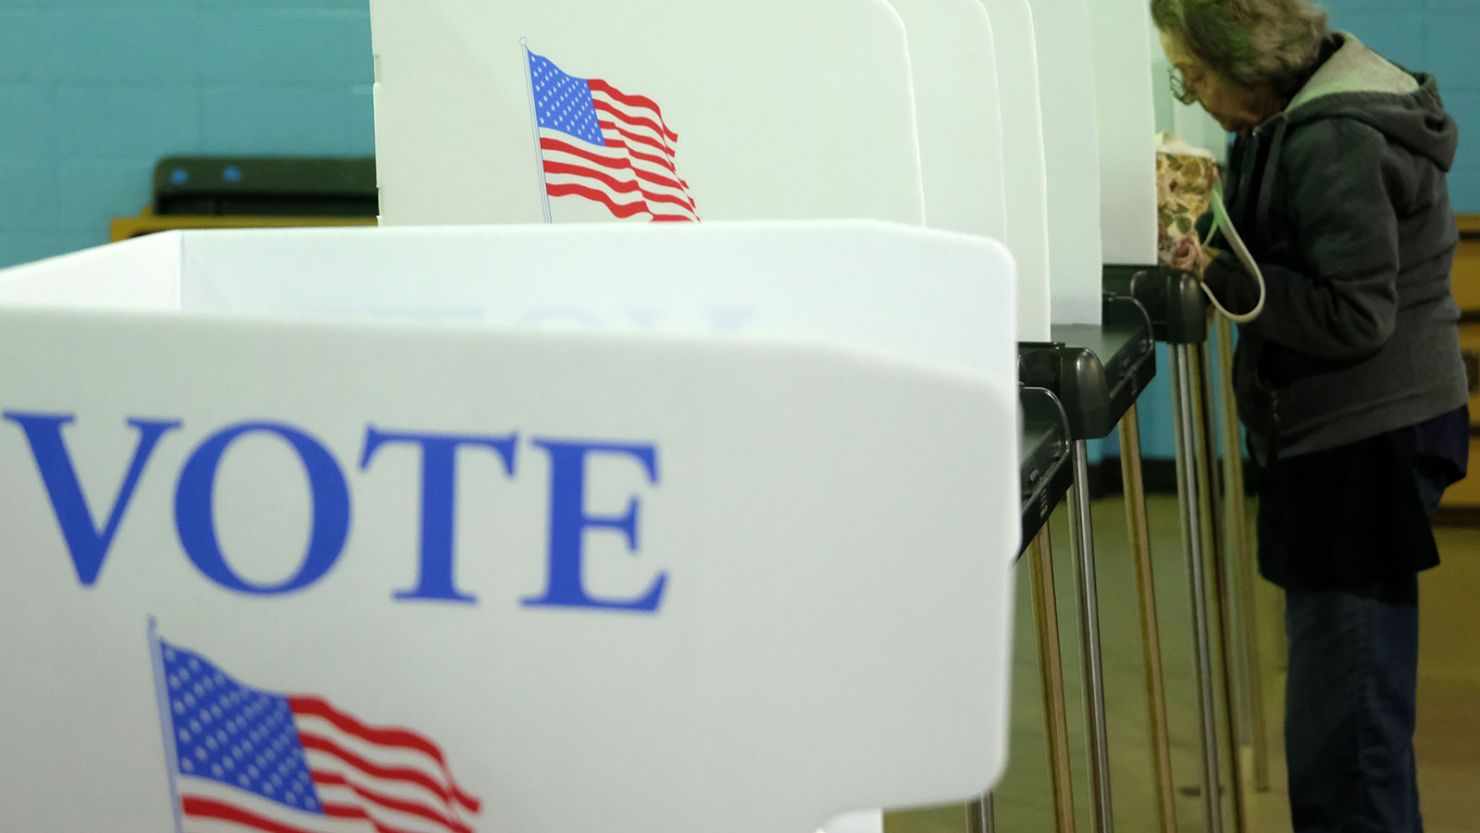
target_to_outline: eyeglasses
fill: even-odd
[[[1179,67],[1173,66],[1169,68],[1169,77],[1170,87],[1174,97],[1184,105],[1192,105],[1198,102],[1198,89],[1202,84],[1204,76],[1201,72],[1189,78]]]

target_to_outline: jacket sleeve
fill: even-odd
[[[1331,359],[1356,359],[1375,353],[1386,343],[1396,326],[1399,261],[1398,225],[1387,167],[1388,143],[1378,130],[1352,119],[1336,118],[1305,125],[1287,143],[1278,171],[1288,186],[1281,192],[1291,224],[1290,237],[1305,268],[1299,270],[1261,262],[1268,292],[1263,315],[1245,327],[1261,336],[1310,355]],[[1237,311],[1252,309],[1258,298],[1257,286],[1231,253],[1220,254],[1208,268],[1205,280],[1226,308]]]

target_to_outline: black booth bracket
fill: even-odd
[[[1019,382],[1025,386],[1047,388],[1059,398],[1067,417],[1073,441],[1107,437],[1155,375],[1155,355],[1152,326],[1148,314],[1135,299],[1106,295],[1103,302],[1102,323],[1099,327],[1075,325],[1057,326],[1052,329],[1053,341],[1019,344]]]

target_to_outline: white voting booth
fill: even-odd
[[[0,620],[17,638],[0,643],[0,697],[17,716],[0,727],[0,747],[25,751],[0,768],[0,830],[172,830],[224,829],[245,819],[373,818],[411,830],[570,831],[808,830],[845,808],[959,800],[992,784],[1005,764],[1006,674],[1017,506],[1015,432],[981,429],[1015,422],[1010,259],[992,241],[869,223],[197,233],[155,236],[0,273],[0,439],[4,580],[0,582]],[[906,268],[915,274],[907,294],[893,279]],[[602,251],[603,274],[589,270],[591,249]],[[879,307],[850,296],[895,299]]]
[[[920,142],[927,223],[933,227],[1005,239],[1008,222],[1002,155],[1002,126],[994,38],[990,20],[979,0],[888,0],[904,24],[910,57]]]
[[[996,74],[998,80],[996,106],[1002,123],[1004,188],[1010,216],[1005,239],[1017,261],[1019,275],[1020,341],[1047,341],[1049,321],[1054,320],[1050,292],[1050,268],[1044,135],[1042,113],[1039,101],[1038,65],[1032,12],[1026,0],[981,0],[992,28]]]
[[[899,18],[884,0],[755,0],[743,3],[683,0],[600,3],[584,0],[490,3],[479,0],[375,0],[371,5],[376,68],[376,131],[383,222],[396,225],[541,222],[544,187],[540,164],[558,164],[548,183],[563,192],[549,199],[550,219],[559,222],[612,219],[603,199],[630,207],[643,192],[669,196],[678,181],[702,220],[808,219],[841,216],[918,223],[923,219],[918,146],[907,46]],[[659,214],[674,214],[673,203],[652,203]],[[563,191],[583,187],[587,197]]]
[[[1155,166],[1155,117],[1151,84],[1152,72],[1145,59],[1150,38],[1149,7],[1143,0],[1100,0],[1088,3],[1093,63],[1096,134],[1099,142],[1100,210],[1104,263],[1111,264],[1152,266],[1157,264],[1157,188]]]
[[[1020,115],[1005,105],[1006,96],[1022,101],[1010,83],[999,83],[1003,67],[989,11],[980,0],[889,0],[903,22],[910,53],[920,144],[926,223],[930,227],[982,235],[1007,243],[1018,265],[1018,340],[1043,341],[1049,337],[1050,312],[1045,230],[1042,215],[1042,147],[1024,153],[1021,140],[1010,150],[1006,117]],[[1023,181],[1032,182],[1035,169],[1039,181],[1033,184],[1036,196],[1020,199]],[[1010,165],[1024,165],[1024,171],[1013,171]],[[1036,115],[1030,126],[1036,138]]]
[[[550,222],[610,221],[612,208],[588,194],[575,193],[564,149],[541,159],[534,148],[580,144],[569,135],[583,130],[539,118],[548,58],[576,84],[556,91],[585,105],[588,79],[603,143],[629,144],[653,155],[652,139],[666,143],[661,168],[643,159],[632,162],[632,182],[583,183],[624,204],[637,198],[611,189],[661,190],[678,176],[701,221],[854,217],[900,221],[1007,241],[1019,265],[1019,339],[1047,340],[1050,315],[1042,153],[1036,117],[1017,131],[1031,130],[1032,140],[1009,146],[1002,98],[1021,108],[1035,108],[1034,95],[996,82],[1002,70],[987,12],[978,0],[828,0],[822,3],[686,3],[652,0],[615,9],[581,0],[515,6],[455,0],[423,3],[372,2],[377,68],[377,147],[384,224],[539,222],[547,182],[559,195],[547,199]],[[636,113],[637,104],[613,104],[602,90],[613,85],[660,108],[663,133],[615,120]],[[653,39],[648,34],[653,19],[682,36]],[[536,79],[526,69],[525,48],[536,55]],[[651,220],[640,212],[624,219]]]
[[[1031,0],[1036,48],[1039,59],[1038,76],[1046,165],[1052,308],[1054,323],[1099,325],[1101,318],[1102,272],[1099,153],[1093,76],[1096,72],[1090,47],[1090,19],[1086,0]]]

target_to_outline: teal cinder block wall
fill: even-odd
[[[366,155],[373,153],[372,64],[367,0],[0,0],[0,268],[106,242],[109,218],[136,213],[149,199],[150,174],[156,159],[169,154],[299,154]]]
[[[181,153],[358,155],[374,153],[368,0],[0,0],[0,268],[106,242],[109,218],[134,213],[149,200],[149,174],[158,157]],[[1437,73],[1447,104],[1462,126],[1461,157],[1450,181],[1456,211],[1480,212],[1480,24],[1480,0],[1330,0],[1333,21],[1404,65]],[[1145,455],[1170,459],[1173,449],[1166,354],[1160,351],[1159,375],[1141,410]],[[1096,456],[1117,454],[1114,438],[1096,446]]]

